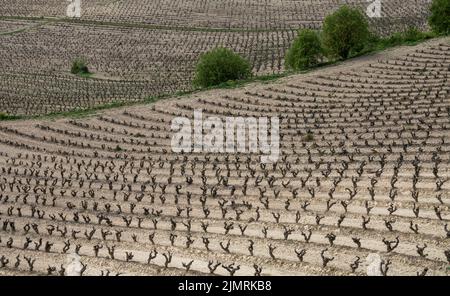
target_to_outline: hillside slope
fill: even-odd
[[[0,274],[57,274],[70,253],[77,252],[86,266],[85,274],[97,275],[109,272],[131,274],[218,274],[253,275],[256,270],[269,275],[333,275],[366,274],[366,257],[377,252],[383,261],[382,270],[388,275],[449,274],[450,238],[450,38],[442,38],[411,47],[404,47],[264,84],[258,83],[231,90],[216,90],[160,101],[154,104],[109,110],[89,117],[0,122],[0,256],[10,260],[0,270]],[[171,152],[171,121],[176,115],[192,118],[194,109],[202,109],[204,116],[276,116],[280,118],[281,156],[276,164],[261,165],[257,154],[187,153],[183,155]],[[31,271],[25,257],[36,260]],[[21,262],[15,267],[16,255]]]

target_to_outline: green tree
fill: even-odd
[[[72,62],[71,71],[72,74],[89,74],[89,71],[85,61],[83,59],[79,58],[78,58]]]
[[[193,82],[196,87],[205,87],[214,86],[232,80],[248,79],[251,75],[251,67],[249,62],[245,59],[231,50],[226,48],[216,48],[202,55],[196,67],[196,74]]]
[[[356,52],[361,50],[364,46],[368,39],[370,34],[369,31],[368,24],[363,14],[360,10],[351,8],[345,5],[332,14],[326,17],[323,26],[323,45],[329,57],[333,57],[348,58],[351,52]]]
[[[429,23],[430,26],[435,33],[442,34],[450,34],[450,0],[433,0],[430,10]]]
[[[291,69],[298,70],[302,70],[317,65],[322,54],[322,48],[320,39],[317,32],[307,29],[299,31],[299,32],[291,47],[288,51],[286,55],[286,67]]]

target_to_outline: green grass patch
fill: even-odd
[[[5,32],[0,32],[0,36],[4,36],[17,34],[25,31],[29,28],[27,27],[23,28],[21,28],[16,30]]]
[[[93,77],[94,74],[89,72],[87,73],[79,73],[75,75],[79,75],[77,76],[88,79]]]
[[[11,115],[1,112],[0,113],[0,121],[16,120],[24,118],[22,116],[16,115]]]
[[[430,32],[423,32],[411,26],[407,31],[395,33],[387,37],[381,38],[374,36],[371,38],[362,52],[362,54],[379,51],[398,46],[407,45],[411,46],[432,38],[437,37],[436,33]]]

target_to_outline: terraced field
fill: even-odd
[[[448,275],[450,260],[450,82],[450,38],[441,38],[413,47],[405,47],[265,84],[252,84],[240,89],[203,92],[186,97],[164,100],[153,104],[112,110],[82,118],[4,122],[0,123],[0,274],[64,274],[68,255],[74,253],[81,255],[84,275],[155,275],[211,274],[222,275],[335,275],[366,274],[368,256],[375,253],[382,257],[375,270],[383,275]],[[171,151],[171,120],[178,115],[192,118],[194,109],[202,109],[205,116],[276,116],[280,117],[281,157],[275,164],[261,164],[257,154],[220,154],[206,153],[176,154]],[[126,64],[118,67],[126,73]],[[52,63],[62,63],[57,57]]]
[[[340,6],[346,4],[364,9],[369,5],[368,1],[362,0],[341,0],[337,1],[329,0],[267,0],[263,1],[247,0],[233,0],[229,1],[213,0],[209,1],[195,0],[157,0],[153,1],[139,0],[91,0],[82,2],[82,20],[102,22],[145,24],[168,27],[187,28],[204,28],[273,30],[288,29],[296,30],[301,27],[320,27],[324,17],[335,10]],[[419,27],[425,27],[427,11],[430,2],[426,0],[383,1],[382,12],[382,19],[376,19],[372,20],[380,32],[395,32],[401,27],[413,24]],[[62,18],[66,16],[67,2],[58,0],[7,0],[8,4],[0,7],[0,15],[5,16],[38,17],[57,17]]]
[[[12,115],[31,115],[55,113],[77,109],[84,109],[115,102],[141,102],[149,98],[191,90],[194,69],[200,55],[213,48],[223,46],[234,50],[249,60],[255,75],[278,74],[284,71],[284,57],[299,28],[319,28],[325,16],[344,4],[360,7],[364,12],[369,4],[364,0],[353,1],[309,0],[300,1],[270,0],[265,1],[243,0],[224,1],[174,0],[147,1],[143,0],[98,0],[82,1],[82,18],[74,20],[66,17],[67,0],[4,0],[0,8],[0,61],[2,68],[0,75],[0,112]],[[371,29],[383,36],[414,26],[421,29],[426,29],[429,1],[425,0],[383,1],[381,18],[370,18]],[[88,79],[70,74],[71,62],[80,57],[85,59],[94,75]]]
[[[28,115],[66,111],[76,108],[85,108],[116,101],[137,101],[165,93],[173,93],[192,89],[191,83],[196,62],[200,54],[218,46],[227,46],[240,53],[251,61],[255,74],[265,74],[280,73],[283,68],[284,54],[295,32],[249,32],[245,33],[227,32],[207,32],[159,30],[109,27],[58,23],[43,25],[20,33],[1,36],[0,55],[7,59],[1,77],[1,110],[11,114],[24,114]],[[84,57],[88,62],[90,71],[97,74],[92,78],[85,78],[74,76],[69,72],[73,57]]]

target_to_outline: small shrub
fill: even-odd
[[[12,115],[2,112],[0,112],[0,121],[11,120],[20,119],[21,117],[22,116],[16,115]]]
[[[304,141],[307,142],[312,142],[314,139],[314,135],[310,132],[308,132],[303,138]]]
[[[118,145],[117,145],[114,150],[114,151],[119,152],[124,150]]]
[[[404,31],[403,34],[403,40],[407,42],[414,42],[422,40],[426,38],[426,34],[422,32],[415,27],[411,27]]]
[[[378,34],[373,32],[369,32],[369,34],[367,42],[369,44],[375,44],[379,43],[382,39]]]
[[[433,0],[432,4],[430,8],[430,15],[428,21],[430,26],[435,33],[440,34],[450,34],[450,0]]]
[[[397,32],[393,34],[386,38],[381,39],[380,42],[381,47],[389,47],[398,45],[402,44],[403,40],[402,34],[399,32]]]
[[[376,49],[380,50],[391,47],[401,45],[406,43],[421,41],[433,37],[433,34],[428,32],[428,33],[423,32],[414,27],[411,27],[406,30],[402,32],[397,32],[389,36],[390,37],[380,38],[377,40],[374,39],[369,42],[372,49]]]
[[[82,59],[77,59],[72,63],[71,72],[73,74],[89,74],[89,71],[85,61]]]
[[[206,87],[215,86],[228,81],[246,79],[251,76],[251,67],[248,61],[243,58],[239,55],[228,49],[224,48],[217,48],[202,55],[196,67],[196,73],[193,84],[197,87]]]
[[[317,65],[322,54],[322,48],[320,39],[317,32],[307,29],[299,31],[297,38],[294,41],[291,47],[288,51],[286,55],[286,67],[291,69],[298,70],[303,70],[313,66]]]
[[[363,49],[370,35],[369,33],[368,24],[363,14],[360,10],[351,8],[345,5],[332,14],[326,17],[323,26],[323,45],[329,57],[338,57],[346,59],[352,52],[356,53]]]

